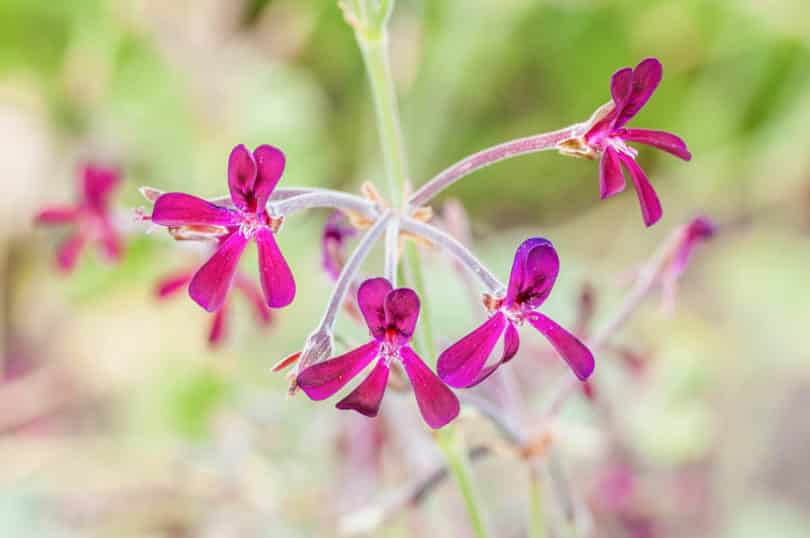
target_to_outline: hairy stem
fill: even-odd
[[[271,215],[282,216],[306,209],[327,207],[325,208],[344,209],[360,213],[374,219],[378,216],[376,205],[358,196],[346,193],[326,190],[318,190],[290,197],[276,202],[272,201],[267,205]]]
[[[395,289],[397,286],[397,272],[399,253],[399,240],[400,226],[399,219],[392,219],[388,224],[386,229],[385,246],[385,252],[384,273],[385,277],[389,280]]]

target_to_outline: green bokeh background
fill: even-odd
[[[326,213],[320,210],[290,218],[278,239],[300,282],[298,299],[265,333],[254,327],[248,305],[236,301],[225,348],[213,353],[204,345],[209,317],[184,297],[158,304],[152,292],[157,277],[196,263],[194,254],[130,221],[128,211],[145,203],[136,190],[142,184],[214,197],[224,194],[227,153],[236,143],[280,145],[288,158],[282,186],[312,185],[357,191],[364,180],[385,184],[363,64],[350,29],[332,0],[88,1],[0,0],[0,265],[5,371],[13,361],[42,365],[49,377],[14,393],[14,379],[0,386],[0,536],[238,536],[299,537],[337,535],[336,522],[428,468],[437,458],[409,395],[386,402],[385,472],[357,495],[337,440],[363,428],[359,421],[301,397],[287,399],[284,376],[268,373],[271,363],[298,349],[321,315],[331,284],[320,270],[319,235]],[[651,355],[645,380],[631,379],[611,354],[600,357],[597,372],[619,413],[620,432],[655,476],[689,469],[707,486],[699,506],[673,504],[660,514],[661,536],[806,537],[810,499],[810,427],[804,413],[810,388],[810,355],[806,343],[810,298],[810,4],[804,0],[399,0],[392,22],[392,58],[413,182],[419,184],[457,159],[489,145],[584,120],[609,97],[608,79],[615,69],[656,55],[665,65],[664,82],[633,125],[670,130],[686,139],[695,157],[688,165],[656,151],[642,150],[640,158],[664,204],[664,219],[645,231],[632,192],[600,203],[596,164],[545,153],[504,162],[464,179],[444,195],[461,200],[470,215],[475,252],[504,278],[516,244],[529,235],[549,236],[559,249],[563,272],[545,311],[567,326],[574,321],[579,288],[587,281],[597,289],[597,323],[615,310],[631,273],[675,227],[701,212],[726,225],[716,240],[697,252],[682,284],[676,311],[665,316],[655,295],[616,340]],[[34,229],[30,220],[39,207],[73,198],[77,165],[90,158],[121,165],[126,179],[117,202],[129,239],[124,263],[110,268],[87,254],[69,279],[55,273],[52,254],[64,233]],[[497,456],[477,467],[496,536],[523,536],[526,495],[522,465]],[[453,489],[445,485],[419,510],[398,516],[373,536],[465,536],[464,511]],[[430,253],[428,297],[442,344],[462,333],[476,317],[446,259]],[[571,427],[561,446],[577,490],[586,498],[589,478],[600,466],[599,423],[579,400],[565,411]],[[523,373],[552,383],[564,370],[525,356]],[[342,319],[339,332],[352,343],[363,337],[363,330]],[[527,397],[527,410],[539,410],[547,391]],[[380,255],[373,255],[365,271],[380,272]],[[597,525],[595,536],[620,536]],[[655,482],[641,497],[656,497]],[[487,427],[469,418],[473,432]]]

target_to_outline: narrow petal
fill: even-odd
[[[80,233],[75,233],[62,243],[59,248],[57,254],[57,265],[60,270],[67,273],[74,269],[78,259],[78,257],[86,242],[85,237]]]
[[[377,356],[380,344],[376,341],[372,341],[335,358],[324,361],[304,369],[297,377],[297,385],[313,400],[319,401],[330,397],[342,388],[353,378],[358,374]]]
[[[242,254],[247,244],[247,240],[242,233],[237,232],[231,234],[205,264],[197,271],[189,285],[189,294],[193,300],[209,312],[215,312],[222,307],[232,284],[237,267]]]
[[[669,132],[643,129],[628,128],[620,130],[617,135],[627,141],[635,142],[651,146],[660,149],[686,161],[691,160],[692,156],[687,147],[686,143],[678,136]]]
[[[590,350],[575,336],[544,315],[538,312],[533,312],[528,319],[531,324],[548,339],[551,344],[567,363],[577,377],[581,380],[587,379],[593,371],[595,365],[593,356]]]
[[[386,278],[372,278],[363,282],[357,292],[358,304],[372,336],[381,340],[384,336],[386,325],[385,298],[392,289],[391,283]]]
[[[623,126],[640,111],[652,95],[658,86],[662,78],[662,64],[655,58],[647,58],[638,64],[633,71],[631,90],[624,105],[614,124],[614,128],[618,128]]]
[[[120,179],[118,171],[114,169],[90,165],[86,165],[82,172],[82,183],[84,199],[86,205],[97,212],[103,212],[106,205],[106,201],[109,194],[118,184]]]
[[[621,155],[620,158],[623,164],[627,169],[633,182],[640,204],[644,222],[647,227],[651,226],[657,222],[662,216],[662,209],[659,198],[656,193],[643,170],[632,157]]]
[[[193,274],[185,270],[184,272],[167,276],[160,279],[155,288],[155,295],[161,299],[167,298],[175,294],[188,284],[191,281]]]
[[[623,191],[625,187],[625,180],[620,161],[616,151],[613,147],[608,146],[603,153],[600,162],[600,197],[603,199],[607,198]]]
[[[208,344],[213,348],[219,347],[224,339],[226,332],[226,316],[227,306],[224,306],[214,314],[208,336]]]
[[[234,226],[239,224],[241,219],[239,213],[230,209],[213,204],[201,198],[183,193],[167,193],[160,196],[155,203],[151,220],[156,224],[164,226],[202,225]]]
[[[271,312],[265,302],[264,297],[260,289],[251,280],[244,276],[237,273],[235,280],[235,285],[245,296],[253,306],[257,322],[261,325],[268,325],[271,321]]]
[[[475,380],[467,388],[472,387],[481,383],[496,371],[499,367],[512,359],[517,353],[519,349],[519,345],[520,341],[517,329],[513,323],[508,323],[504,336],[504,342],[502,355],[500,359],[494,363],[484,368]]]
[[[632,86],[633,74],[633,69],[626,67],[616,71],[612,76],[610,85],[611,93],[615,106],[613,115],[617,116],[621,113],[630,94]]]
[[[271,194],[275,188],[283,173],[285,166],[285,157],[283,152],[278,148],[268,145],[262,145],[254,150],[253,155],[257,168],[257,172],[254,187],[253,187],[257,208],[263,208]]]
[[[368,417],[376,417],[387,386],[390,369],[384,360],[379,360],[368,376],[349,394],[335,405],[338,409],[349,410],[354,410]]]
[[[237,208],[244,211],[256,211],[256,201],[254,195],[254,188],[257,172],[256,162],[254,161],[253,157],[244,145],[240,144],[233,148],[229,156],[228,165],[228,184],[232,201]]]
[[[536,237],[525,240],[518,248],[515,255],[505,298],[504,304],[510,307],[515,305],[535,308],[543,303],[550,294],[559,272],[559,258],[551,242],[543,238]]]
[[[437,363],[437,372],[443,381],[453,387],[464,388],[475,382],[496,344],[506,328],[507,322],[505,315],[498,311],[480,326],[445,350],[439,355]]]
[[[35,223],[49,225],[70,223],[76,220],[78,212],[76,208],[72,207],[49,207],[38,212],[35,217]]]
[[[422,360],[411,348],[406,346],[400,349],[400,356],[407,375],[412,385],[419,409],[424,420],[431,428],[436,429],[443,427],[459,415],[460,407],[459,402],[456,396]]]
[[[259,271],[261,283],[267,305],[272,308],[280,308],[288,305],[295,299],[296,287],[293,275],[275,240],[273,232],[263,226],[256,233],[255,238],[257,243],[259,256]]]
[[[107,260],[113,262],[120,260],[123,249],[121,238],[118,232],[109,218],[105,218],[101,220],[99,234],[99,243],[102,253]]]
[[[418,296],[414,290],[407,288],[400,288],[390,292],[386,295],[384,304],[386,317],[386,327],[395,327],[399,333],[401,343],[409,341],[413,334],[418,319],[420,307],[420,301]]]

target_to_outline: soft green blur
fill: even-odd
[[[200,262],[191,251],[131,220],[131,208],[149,205],[136,191],[141,184],[211,197],[226,194],[226,155],[236,143],[278,145],[289,163],[280,186],[325,186],[358,192],[363,180],[385,187],[365,72],[351,31],[332,0],[75,0],[0,0],[0,300],[0,338],[5,375],[0,388],[0,537],[334,537],[347,514],[382,502],[384,495],[431,469],[439,459],[409,394],[388,393],[379,424],[385,438],[381,465],[363,452],[377,440],[365,419],[298,397],[288,399],[285,375],[270,373],[270,365],[298,349],[320,318],[331,284],[320,268],[320,230],[327,213],[319,210],[289,218],[278,239],[299,283],[295,305],[276,313],[270,330],[257,329],[246,301],[236,298],[223,349],[211,352],[206,345],[209,317],[183,294],[161,303],[153,297],[156,278]],[[610,424],[647,472],[633,506],[656,513],[658,536],[785,538],[806,536],[810,501],[810,420],[805,415],[810,387],[810,275],[810,4],[805,0],[399,0],[392,21],[392,57],[413,181],[417,185],[456,160],[491,144],[580,122],[609,98],[609,77],[614,70],[654,55],[664,63],[664,83],[632,125],[672,131],[686,139],[695,158],[689,164],[646,148],[640,158],[664,204],[664,219],[644,230],[633,191],[599,202],[597,164],[548,152],[503,162],[464,179],[437,202],[456,197],[468,209],[475,251],[504,279],[517,243],[531,234],[551,238],[560,253],[563,272],[544,311],[572,327],[583,283],[596,289],[596,324],[611,316],[635,271],[674,228],[702,212],[723,225],[715,240],[695,251],[673,312],[663,312],[656,292],[615,341],[650,360],[642,379],[631,376],[613,352],[598,357],[596,378],[616,413]],[[117,201],[129,242],[124,262],[111,268],[87,251],[73,276],[58,275],[52,259],[65,230],[33,229],[31,216],[42,206],[73,200],[77,166],[89,158],[119,164],[126,180]],[[489,522],[498,537],[525,536],[529,510],[525,465],[499,454],[475,465]],[[568,407],[556,437],[577,498],[590,503],[590,483],[606,459],[604,425],[580,397]],[[442,347],[481,318],[446,258],[430,253],[428,298]],[[445,484],[417,510],[402,510],[372,536],[465,536],[467,525],[460,497]],[[510,367],[547,388],[566,371],[556,361],[538,360],[541,338],[526,337],[526,351]],[[549,391],[527,394],[518,413],[530,428]],[[461,420],[475,440],[498,438],[484,419],[469,415]],[[365,332],[346,317],[338,331],[348,343],[359,343]],[[608,515],[604,526],[596,508],[594,536],[623,536]],[[32,374],[14,377],[11,364],[36,364]],[[367,264],[366,273],[380,274],[379,252]],[[255,275],[255,255],[242,262],[247,273]]]

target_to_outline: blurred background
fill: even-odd
[[[410,489],[442,464],[409,394],[390,393],[374,422],[287,394],[284,374],[270,374],[269,365],[297,350],[319,319],[332,284],[320,266],[320,234],[328,213],[319,210],[289,218],[278,240],[300,283],[296,303],[259,328],[250,304],[237,296],[229,310],[225,338],[216,350],[207,345],[210,317],[183,294],[161,302],[154,289],[163,276],[199,265],[199,254],[132,221],[133,208],[149,205],[136,191],[141,184],[211,197],[225,195],[227,154],[236,143],[278,145],[289,160],[281,186],[305,185],[357,190],[362,181],[384,182],[364,69],[352,33],[332,0],[75,0],[0,0],[0,360],[0,537],[153,537],[470,536],[464,506],[449,481],[420,496]],[[573,516],[582,536],[805,537],[810,526],[810,422],[803,414],[810,403],[810,351],[805,343],[810,317],[810,4],[804,0],[441,0],[400,0],[391,23],[392,58],[414,182],[419,184],[451,163],[487,145],[583,121],[608,98],[611,72],[652,55],[663,60],[665,81],[632,125],[673,131],[686,139],[695,157],[688,165],[657,151],[642,149],[640,158],[664,204],[663,221],[645,231],[633,192],[599,203],[597,164],[546,153],[514,159],[465,178],[435,203],[437,214],[452,197],[467,209],[471,244],[495,272],[505,279],[516,244],[530,234],[549,237],[560,251],[562,275],[544,310],[564,325],[586,333],[592,307],[595,327],[614,313],[637,270],[678,226],[703,213],[721,225],[715,239],[695,249],[671,310],[655,292],[598,358],[594,386],[611,415],[579,394],[570,400],[555,427],[553,465],[528,463],[552,478],[540,480],[551,537]],[[119,265],[106,264],[89,248],[69,276],[57,270],[54,254],[69,228],[34,228],[33,217],[40,208],[76,201],[80,165],[89,159],[121,167],[123,183],[110,200],[127,247]],[[530,490],[526,463],[497,447],[500,435],[485,418],[466,411],[458,424],[472,444],[491,452],[474,463],[489,524],[498,538],[526,536]],[[526,432],[543,430],[537,419],[556,381],[569,374],[540,338],[527,335],[522,353],[481,397],[488,398]],[[428,298],[442,346],[466,332],[481,316],[447,259],[430,252]],[[344,342],[360,343],[364,330],[345,316],[338,329]],[[561,473],[573,507],[554,501]],[[382,258],[372,255],[365,271],[379,274]],[[243,261],[245,273],[255,279],[255,261]]]

